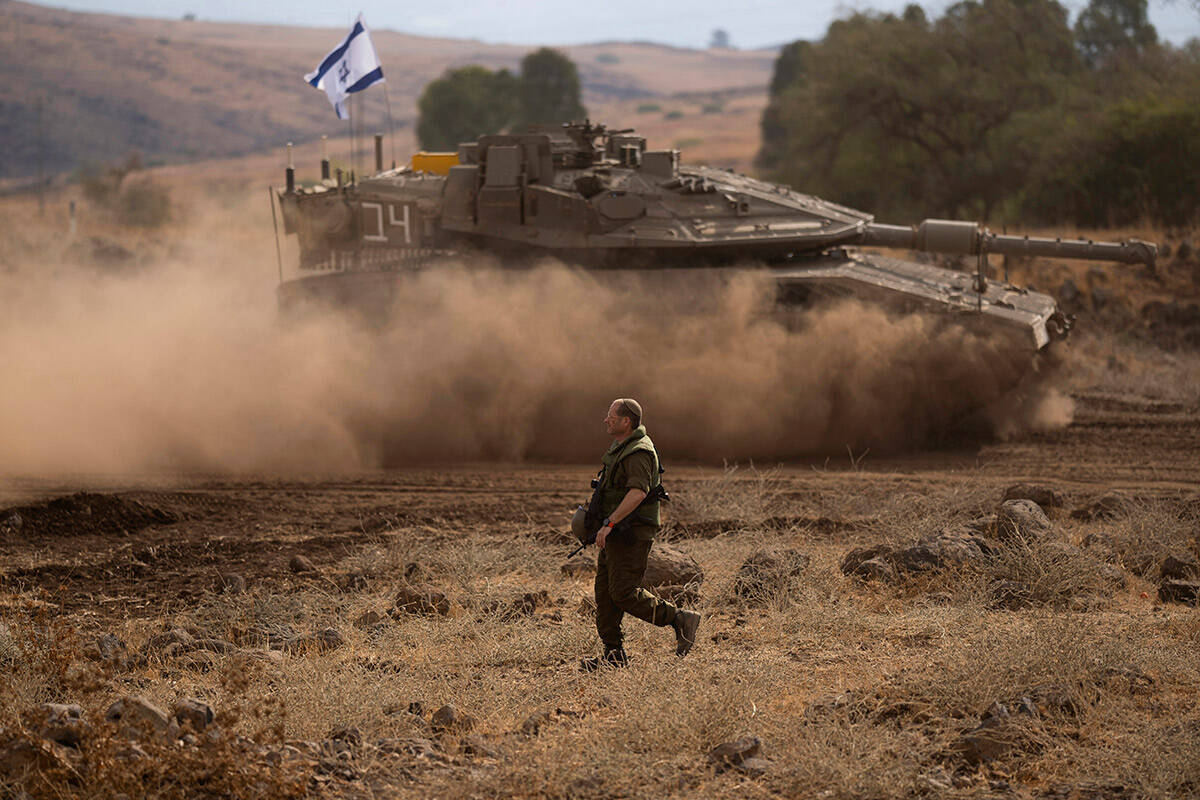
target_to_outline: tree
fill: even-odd
[[[524,124],[556,124],[585,119],[587,113],[581,102],[580,80],[575,64],[563,54],[550,48],[542,48],[525,56],[521,61],[519,123]]]
[[[786,101],[785,96],[794,89],[802,87],[804,78],[804,58],[807,51],[812,45],[808,41],[798,40],[782,47],[775,61],[772,78],[769,88],[769,101],[760,122],[762,145],[755,161],[759,167],[769,171],[777,169],[781,164],[786,154],[789,130],[782,118],[782,108]]]
[[[1055,0],[969,0],[950,6],[941,18],[931,21],[911,7],[901,15],[858,14],[832,23],[824,39],[803,51],[801,77],[781,96],[775,114],[786,131],[783,152],[776,152],[773,176],[802,189],[887,216],[911,219],[926,215],[986,218],[1019,189],[1028,168],[1035,162],[1047,119],[1060,106],[1067,78],[1079,65],[1066,12]]]
[[[724,29],[719,28],[713,30],[711,36],[709,46],[710,49],[731,49],[732,45],[729,33]]]
[[[1092,0],[1081,13],[1074,27],[1079,50],[1089,66],[1100,66],[1117,53],[1140,54],[1157,43],[1157,31],[1149,21],[1147,0]]]
[[[423,148],[437,150],[454,150],[460,142],[475,140],[480,135],[501,132],[509,128],[517,119],[520,103],[517,79],[507,70],[493,72],[483,67],[473,65],[448,71],[425,87],[418,101],[419,119],[417,127],[418,140]]]

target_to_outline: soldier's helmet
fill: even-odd
[[[585,506],[579,506],[573,516],[571,524],[572,533],[581,544],[588,540],[587,521],[586,522],[587,512]]]

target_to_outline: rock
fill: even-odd
[[[437,745],[431,740],[423,738],[392,738],[390,739],[382,739],[376,742],[376,747],[379,752],[384,754],[412,756],[444,763],[447,759],[439,750]]]
[[[1111,536],[1105,533],[1090,533],[1083,538],[1081,544],[1084,549],[1091,552],[1094,556],[1108,562],[1115,562],[1118,557],[1118,550]]]
[[[952,749],[970,764],[979,764],[991,761],[1004,756],[1012,749],[1015,739],[1015,732],[1006,711],[1002,715],[988,716],[980,725],[964,734],[955,742]]]
[[[362,591],[367,589],[369,584],[368,577],[364,572],[359,571],[347,574],[341,577],[338,583],[339,588],[344,592],[348,593]]]
[[[655,542],[650,552],[641,586],[652,591],[657,587],[666,586],[680,586],[703,583],[703,573],[695,559],[671,545]]]
[[[406,584],[399,591],[396,597],[394,605],[390,612],[394,617],[401,614],[448,615],[450,608],[449,600],[442,593],[429,587],[415,587]]]
[[[1003,497],[1003,501],[1014,500],[1029,500],[1037,504],[1041,509],[1060,508],[1064,505],[1064,498],[1062,494],[1051,487],[1046,485],[1029,483],[1019,483],[1008,487]]]
[[[1160,566],[1159,573],[1161,580],[1195,580],[1200,578],[1200,563],[1189,554],[1178,555],[1170,554],[1163,561]]]
[[[881,558],[872,558],[861,562],[855,569],[853,575],[871,581],[877,581],[891,583],[898,581],[899,577],[895,568],[887,561]]]
[[[192,731],[197,733],[201,732],[214,721],[215,715],[212,707],[199,700],[186,698],[176,703],[173,709],[173,717],[182,730],[190,726]]]
[[[732,588],[733,594],[742,597],[755,597],[760,598],[786,591],[792,579],[799,576],[808,566],[811,559],[807,554],[795,549],[766,548],[756,551],[745,560],[737,571]]]
[[[316,632],[296,636],[286,642],[283,647],[284,651],[290,653],[306,652],[325,653],[341,647],[347,642],[336,628],[326,628]]]
[[[385,615],[374,609],[369,609],[355,618],[352,624],[357,628],[361,630],[366,630],[386,619]]]
[[[943,565],[938,549],[927,544],[919,544],[897,551],[894,556],[894,564],[898,569],[908,572],[918,572],[938,569]]]
[[[298,574],[314,574],[319,573],[318,568],[306,557],[298,554],[291,557],[288,565],[291,572]]]
[[[1200,582],[1174,579],[1168,579],[1161,584],[1157,594],[1160,601],[1178,603],[1194,606],[1200,605]]]
[[[175,666],[180,669],[198,672],[208,672],[219,667],[220,661],[218,654],[205,650],[182,653],[175,661]]]
[[[271,650],[259,648],[246,648],[237,651],[236,656],[246,662],[262,664],[273,666],[281,666],[284,660],[282,652],[275,650]]]
[[[731,768],[735,768],[750,759],[757,758],[760,754],[763,742],[757,737],[747,736],[720,744],[708,752],[707,761],[719,772],[723,772]]]
[[[596,565],[594,559],[586,555],[581,554],[575,557],[561,565],[560,570],[563,575],[569,577],[576,577],[594,574],[596,570]]]
[[[82,651],[84,657],[91,661],[112,664],[124,664],[128,659],[128,651],[124,642],[110,632],[96,636],[83,644]]]
[[[72,772],[72,767],[68,754],[68,749],[54,742],[41,739],[32,739],[21,736],[11,740],[0,749],[0,783],[15,783],[28,773],[45,773]],[[13,798],[30,797],[23,792],[11,794]]]
[[[214,589],[217,593],[236,594],[246,593],[247,585],[246,579],[241,574],[235,573],[219,573],[214,583]]]
[[[809,704],[805,710],[804,715],[807,719],[816,719],[849,707],[854,700],[853,694],[848,692],[821,696]]]
[[[42,738],[70,748],[78,748],[87,729],[87,725],[83,718],[82,708],[74,704],[64,704],[42,703],[35,711],[29,727],[38,729],[38,735]]]
[[[1118,491],[1113,491],[1105,494],[1089,503],[1075,509],[1071,514],[1073,518],[1085,521],[1104,520],[1111,520],[1119,517],[1128,516],[1133,510],[1133,502],[1125,493]]]
[[[1072,278],[1068,278],[1063,281],[1060,287],[1058,294],[1060,303],[1068,307],[1074,307],[1078,305],[1082,294]]]
[[[871,560],[879,560],[890,561],[896,551],[892,546],[882,544],[872,546],[855,548],[848,552],[841,562],[841,571],[846,575],[858,574],[859,567],[865,562]]]
[[[436,734],[462,734],[472,730],[475,724],[474,718],[464,713],[452,704],[447,704],[437,710],[432,716],[430,723],[430,730]]]
[[[594,597],[589,595],[585,595],[580,597],[579,603],[576,609],[576,613],[581,616],[594,618],[597,612],[597,608]]]
[[[1020,499],[1003,501],[998,510],[995,530],[997,538],[1006,541],[1018,540],[1032,542],[1042,538],[1051,531],[1051,523],[1040,506],[1030,500]]]
[[[946,527],[935,538],[924,543],[934,548],[942,565],[956,564],[960,565],[975,562],[983,558],[991,549],[981,534],[966,525]]]
[[[128,736],[144,733],[149,733],[162,737],[173,739],[178,737],[178,725],[162,710],[141,696],[128,695],[111,704],[104,714],[105,720],[120,725],[123,733]]]
[[[1125,572],[1118,565],[1102,562],[1097,562],[1097,570],[1106,583],[1108,583],[1110,588],[1114,590],[1124,589],[1128,584],[1128,579]]]
[[[194,641],[193,649],[199,651],[205,651],[222,654],[234,652],[239,649],[232,643],[222,639],[216,638],[199,638]]]
[[[182,628],[175,628],[168,631],[154,635],[147,641],[146,649],[153,651],[163,651],[171,645],[179,645],[176,651],[176,655],[191,648],[195,645],[195,637]]]
[[[771,765],[769,761],[763,758],[757,757],[750,757],[731,767],[736,771],[751,777],[758,777],[766,773]]]
[[[523,721],[518,731],[519,735],[527,737],[537,736],[544,725],[554,718],[551,712],[543,710],[532,714]]]

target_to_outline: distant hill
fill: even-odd
[[[302,78],[346,33],[339,29],[155,20],[72,12],[24,3],[0,0],[0,179],[36,174],[39,140],[48,173],[111,162],[137,149],[148,162],[233,156],[346,131],[346,123],[337,120],[323,95],[303,84]],[[612,42],[560,48],[576,62],[584,84],[585,103],[595,107],[630,99],[766,87],[775,55],[771,51],[690,50],[646,43]],[[393,117],[397,126],[411,125],[422,86],[448,68],[472,63],[515,69],[528,47],[423,37],[376,29],[371,32],[387,76]],[[384,116],[383,92],[365,92],[363,116],[369,129],[381,129]],[[40,125],[35,107],[39,98],[45,100]]]

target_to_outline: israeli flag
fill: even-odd
[[[325,57],[315,71],[305,76],[305,81],[314,87],[325,91],[339,119],[347,119],[344,103],[350,94],[362,91],[384,80],[380,63],[360,13],[352,30],[342,43]]]

